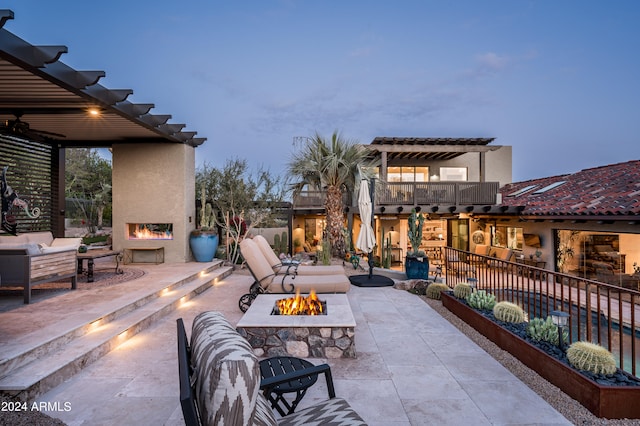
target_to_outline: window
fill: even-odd
[[[553,183],[542,188],[534,192],[533,194],[540,194],[546,192],[559,186],[564,184],[566,182],[564,181],[559,181],[554,183]]]
[[[399,166],[394,166],[390,167],[387,167],[387,182],[425,182],[428,180],[429,168],[427,167]]]
[[[524,187],[514,192],[507,195],[508,196],[517,196],[529,191],[537,186],[538,185],[530,185],[525,187]]]
[[[463,167],[440,167],[440,181],[467,181],[467,168]]]

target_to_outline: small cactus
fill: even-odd
[[[504,301],[498,303],[494,306],[493,311],[495,318],[501,321],[511,323],[521,323],[525,321],[525,315],[523,309],[519,306],[513,303]]]
[[[465,283],[459,283],[454,287],[453,292],[454,296],[459,299],[466,299],[469,294],[471,294],[472,290],[471,286],[469,284]]]
[[[489,293],[484,290],[480,290],[470,294],[466,299],[468,305],[475,309],[484,310],[492,310],[496,303],[495,296]]]
[[[590,342],[580,341],[572,344],[567,351],[567,359],[571,365],[580,370],[589,371],[595,374],[601,374],[610,375],[617,371],[616,361],[612,354],[605,348],[599,345]]]
[[[449,288],[446,284],[442,283],[432,283],[427,287],[426,292],[426,296],[431,299],[441,300],[441,292],[450,290],[449,289]]]
[[[547,342],[557,346],[559,342],[558,339],[558,327],[553,323],[552,319],[549,315],[544,321],[542,318],[534,318],[530,320],[527,329],[528,335],[535,341]],[[563,329],[563,340],[565,344],[568,340],[568,331]]]

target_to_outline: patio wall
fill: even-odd
[[[164,262],[169,263],[187,262],[191,260],[188,238],[190,231],[195,228],[195,148],[185,144],[118,144],[113,146],[113,177],[113,244],[115,249],[121,250],[134,247],[164,247]],[[127,240],[125,230],[128,223],[173,223],[173,240]]]

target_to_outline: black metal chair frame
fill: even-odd
[[[241,296],[238,303],[241,311],[246,312],[249,308],[257,296],[266,292],[265,288],[257,278],[248,263],[244,263],[254,279],[254,283],[251,284],[249,292]],[[281,284],[284,293],[292,294],[295,290],[295,283],[290,283],[291,289],[286,288],[285,280],[287,276],[292,276],[294,280],[297,275],[297,268],[300,263],[292,263],[287,269],[283,276]],[[278,276],[275,273],[264,278],[263,281],[268,278]],[[291,267],[294,267],[293,272],[291,272]]]

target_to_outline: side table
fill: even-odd
[[[310,374],[272,387],[263,391],[264,395],[271,404],[272,408],[276,409],[280,415],[285,416],[294,412],[297,406],[305,395],[308,388],[317,382],[319,372],[315,371]],[[312,363],[300,358],[284,356],[279,356],[266,359],[259,362],[262,380],[315,367]],[[295,399],[291,403],[283,397],[288,393],[296,393]]]

